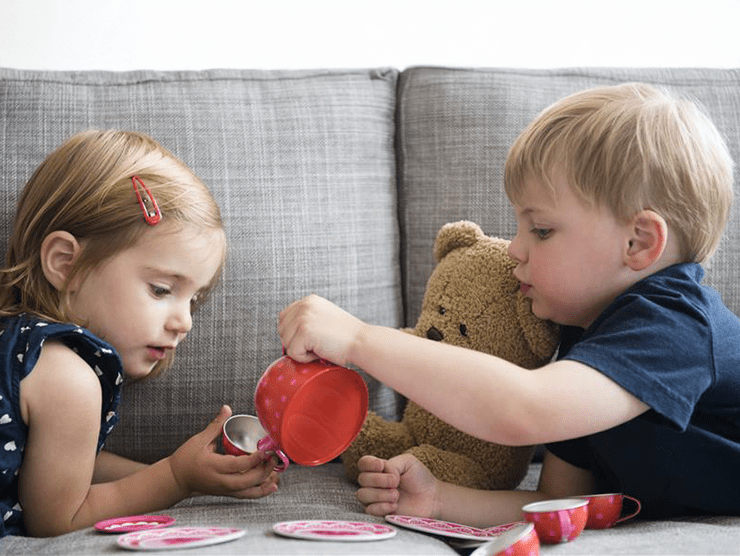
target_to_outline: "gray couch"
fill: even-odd
[[[512,237],[515,223],[502,189],[502,167],[507,148],[521,128],[542,108],[563,95],[589,86],[639,80],[671,87],[702,100],[728,142],[735,160],[740,160],[740,70],[677,69],[574,69],[546,71],[419,67],[399,72],[393,69],[291,71],[111,72],[47,72],[0,69],[0,240],[5,244],[20,189],[44,155],[73,133],[86,128],[127,128],[149,133],[181,157],[211,187],[223,210],[229,243],[229,258],[222,283],[196,317],[196,326],[181,349],[175,367],[163,377],[125,387],[121,421],[108,443],[109,450],[149,463],[168,454],[212,419],[222,402],[240,413],[253,413],[253,390],[265,367],[281,354],[276,325],[277,312],[293,299],[316,291],[367,321],[397,327],[415,324],[426,281],[433,267],[432,246],[437,231],[445,222],[466,219],[478,222],[488,234]],[[277,494],[255,502],[213,497],[192,498],[167,511],[181,525],[227,525],[245,528],[248,534],[238,541],[209,548],[185,550],[186,554],[456,554],[455,550],[439,538],[403,529],[391,540],[354,543],[300,541],[274,536],[270,526],[277,521],[324,518],[374,521],[354,499],[355,486],[344,478],[341,464],[335,462],[314,468],[290,466]],[[740,554],[740,517],[689,517],[660,522],[631,521],[606,531],[587,531],[571,544],[543,548],[543,554]],[[118,551],[114,538],[89,529],[50,539],[10,537],[0,540],[0,553],[98,554]],[[726,238],[708,270],[708,282],[719,289],[730,307],[740,315],[740,214],[735,208]],[[390,390],[368,379],[371,408],[388,418],[398,418],[403,401]],[[520,488],[535,488],[538,469],[536,463]]]

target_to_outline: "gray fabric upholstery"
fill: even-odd
[[[476,221],[490,235],[511,238],[515,232],[515,219],[503,189],[503,165],[509,146],[532,118],[552,102],[575,91],[595,86],[641,81],[665,87],[700,101],[728,142],[734,161],[740,161],[740,71],[703,69],[586,69],[538,70],[439,68],[412,68],[403,72],[400,79],[398,129],[400,224],[404,239],[403,252],[407,318],[412,326],[419,314],[426,281],[434,265],[432,247],[436,232],[444,223],[464,219]],[[708,269],[707,282],[720,290],[727,305],[740,315],[740,284],[736,278],[740,269],[740,210],[735,206],[723,243]],[[735,190],[740,190],[740,178],[736,172]]]
[[[0,157],[0,229],[6,239],[19,191],[44,156],[74,132],[90,128],[121,128],[147,132],[186,162],[211,188],[223,212],[230,252],[222,283],[196,315],[194,328],[178,353],[174,367],[163,377],[125,388],[121,421],[108,445],[114,452],[151,462],[171,453],[180,443],[211,421],[222,403],[230,403],[235,412],[253,414],[253,391],[265,367],[282,353],[277,331],[277,314],[288,302],[313,292],[326,296],[373,323],[401,326],[401,297],[396,208],[394,125],[396,70],[253,72],[247,71],[76,73],[2,70],[0,76],[0,128],[3,140]],[[371,380],[371,406],[389,417],[398,415],[397,397]]]
[[[175,526],[223,526],[245,528],[248,534],[236,541],[211,547],[174,550],[166,553],[188,555],[209,554],[270,556],[275,555],[376,555],[389,556],[465,554],[471,551],[457,550],[440,537],[417,532],[398,527],[396,536],[389,540],[350,543],[305,541],[280,537],[272,532],[272,525],[281,521],[311,519],[335,519],[383,522],[363,514],[361,507],[354,497],[354,487],[344,479],[341,464],[333,463],[317,468],[293,466],[287,470],[277,495],[256,501],[240,501],[219,497],[204,497],[187,500],[164,513],[176,519]],[[740,519],[727,517],[692,518],[688,517],[656,522],[632,520],[606,530],[588,530],[568,544],[543,546],[541,554],[604,555],[608,554],[641,555],[657,554],[682,555],[737,554],[740,543]],[[0,554],[56,555],[60,554],[89,555],[121,553],[116,544],[116,536],[99,533],[92,528],[49,539],[10,537],[0,540]],[[535,489],[539,474],[539,465],[534,463],[520,488]]]
[[[217,70],[197,72],[52,72],[0,69],[0,244],[4,247],[21,187],[44,156],[72,133],[87,128],[129,128],[149,133],[183,159],[210,186],[223,211],[229,244],[229,258],[222,283],[195,317],[195,326],[168,375],[125,387],[121,421],[108,442],[110,450],[148,462],[166,455],[210,421],[222,403],[230,403],[236,412],[253,413],[253,389],[266,366],[281,354],[276,328],[278,310],[293,299],[316,291],[366,320],[394,327],[415,324],[432,264],[432,245],[438,229],[447,222],[466,218],[480,223],[488,234],[509,237],[514,233],[514,220],[502,189],[503,162],[510,143],[532,116],[560,96],[596,84],[641,80],[671,87],[701,99],[727,139],[735,161],[740,159],[740,70],[624,69],[516,70],[448,68],[411,68],[401,73],[385,68],[354,70],[274,71]],[[314,468],[292,465],[283,476],[278,494],[254,502],[214,497],[193,498],[163,512],[177,518],[177,525],[234,525],[248,530],[244,539],[214,547],[176,551],[183,554],[457,554],[455,550],[437,537],[400,529],[392,540],[356,543],[296,541],[275,536],[270,527],[278,521],[305,519],[376,520],[364,514],[338,462]],[[737,554],[740,546],[740,518],[723,516],[650,522],[637,519],[603,531],[588,531],[570,544],[542,548],[542,554]],[[51,539],[0,538],[0,554],[119,554],[114,538],[88,529]],[[721,291],[727,304],[740,314],[740,221],[736,208],[725,239],[709,270],[708,281]],[[371,380],[371,408],[388,417],[399,416],[401,399]],[[534,464],[520,488],[535,489],[540,466]]]
[[[272,533],[272,524],[282,521],[317,519],[335,519],[384,522],[365,515],[360,504],[354,499],[354,488],[344,478],[340,463],[332,463],[316,468],[292,466],[285,472],[278,495],[255,501],[240,501],[224,497],[210,497],[192,498],[163,513],[175,518],[174,526],[214,526],[237,527],[247,529],[247,534],[239,540],[215,546],[168,551],[165,554],[185,554],[194,556],[202,554],[251,555],[271,556],[276,555],[368,555],[381,554],[385,556],[414,554],[435,555],[456,553],[447,544],[437,538],[400,529],[394,538],[371,542],[322,542],[284,538]],[[92,528],[49,539],[10,537],[0,540],[0,554],[13,554],[56,555],[60,554],[93,555],[122,552],[116,544],[116,536],[97,532]]]

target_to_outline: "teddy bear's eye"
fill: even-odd
[[[467,337],[467,328],[465,324],[460,324],[459,329],[461,335]]]
[[[444,315],[446,313],[446,309],[442,306],[439,306],[439,307],[438,311],[440,315]]]

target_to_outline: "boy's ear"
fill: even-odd
[[[646,269],[660,258],[666,248],[668,229],[666,221],[658,214],[651,210],[644,210],[637,213],[630,223],[630,230],[625,258],[626,264],[634,270],[639,271]]]
[[[60,290],[64,287],[74,263],[82,250],[80,245],[76,238],[70,233],[63,231],[54,231],[45,237],[41,247],[40,260],[43,272],[46,278],[55,289]]]

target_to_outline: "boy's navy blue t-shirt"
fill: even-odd
[[[724,305],[717,291],[701,284],[704,272],[698,264],[678,264],[670,267],[639,282],[617,298],[587,330],[565,326],[558,358],[579,361],[603,373],[652,408],[629,422],[597,434],[547,445],[548,450],[562,459],[594,474],[598,492],[620,492],[634,496],[643,503],[643,517],[661,518],[677,515],[710,513],[740,515],[740,319]]]

